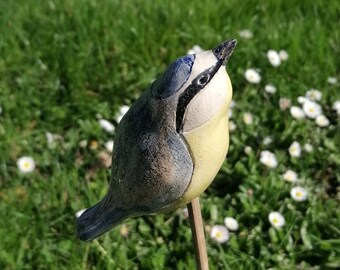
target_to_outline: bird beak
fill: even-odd
[[[225,66],[227,63],[235,48],[237,43],[236,39],[232,39],[225,41],[221,44],[212,50],[212,51],[218,60],[219,61],[221,61],[221,64]]]

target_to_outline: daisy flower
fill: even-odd
[[[283,179],[288,182],[296,182],[298,178],[297,175],[298,174],[294,171],[289,169],[289,170],[286,171],[283,175]]]
[[[276,67],[280,65],[281,64],[281,60],[278,53],[274,50],[270,50],[267,52],[267,56],[268,60],[272,66]]]
[[[237,105],[237,103],[233,100],[232,99],[229,105],[230,108],[235,108]]]
[[[54,138],[53,134],[47,131],[46,130],[45,134],[48,145],[51,145],[53,143],[54,139]]]
[[[236,125],[234,122],[235,121],[229,121],[229,131],[231,131],[231,132],[235,130],[237,126]]]
[[[279,105],[280,109],[284,111],[284,110],[288,109],[291,105],[291,100],[287,98],[283,97],[284,98],[280,98],[279,101]]]
[[[113,140],[111,140],[107,141],[104,145],[106,150],[110,152],[113,152],[114,142]]]
[[[119,123],[125,114],[126,114],[130,107],[126,105],[122,105],[124,106],[121,106],[117,115],[116,118],[115,118],[118,123]]]
[[[224,219],[224,223],[227,229],[231,231],[234,231],[238,230],[239,226],[238,221],[232,217],[227,217]]]
[[[293,200],[298,201],[296,202],[301,202],[307,200],[308,193],[306,189],[302,187],[298,186],[291,188],[290,194]]]
[[[194,45],[192,48],[187,51],[187,54],[195,54],[205,51],[198,45]]]
[[[81,148],[85,148],[88,144],[88,141],[84,139],[84,140],[79,141],[79,145]]]
[[[243,114],[243,122],[247,125],[251,125],[253,122],[253,117],[251,113],[249,112],[247,112]]]
[[[306,97],[311,100],[314,101],[320,101],[322,97],[322,93],[319,90],[315,89],[311,89],[306,92]]]
[[[328,77],[327,82],[330,84],[336,84],[337,82],[337,78],[333,77]]]
[[[301,153],[301,148],[300,144],[296,141],[294,141],[290,146],[288,150],[290,155],[293,157],[300,157]]]
[[[230,106],[229,108],[228,111],[228,117],[229,119],[232,118],[233,114],[233,110]]]
[[[270,93],[268,94],[272,94],[276,93],[277,89],[276,87],[270,84],[268,85],[266,85],[265,88],[265,92]]]
[[[249,30],[248,29],[244,29],[239,32],[239,36],[245,39],[251,39],[253,37],[253,33]]]
[[[277,167],[278,163],[277,159],[276,158],[275,154],[269,151],[265,150],[266,151],[261,151],[260,156],[260,162],[266,166],[270,168],[274,168]]]
[[[307,101],[309,101],[309,99],[303,96],[299,96],[297,99],[297,100],[299,104],[303,104]]]
[[[280,50],[279,52],[279,56],[282,62],[283,61],[287,61],[289,57],[288,52],[284,50]]]
[[[99,122],[100,127],[105,130],[105,131],[109,133],[113,133],[115,129],[114,125],[110,122],[109,121],[104,119],[100,119]]]
[[[86,208],[84,209],[78,210],[75,214],[76,218],[79,218],[87,209]]]
[[[228,241],[229,239],[229,232],[227,228],[225,226],[221,225],[213,225],[210,232],[210,237],[214,240],[219,243],[224,243]]]
[[[320,105],[312,101],[306,101],[303,105],[303,110],[305,114],[308,118],[315,119],[317,116],[322,114],[322,110]]]
[[[285,219],[283,215],[281,213],[277,212],[271,212],[268,217],[269,221],[273,227],[278,228],[280,228],[284,226],[285,224]]]
[[[333,109],[338,113],[336,114],[340,115],[340,100],[338,100],[334,102],[332,106],[332,110]]]
[[[244,149],[244,153],[248,155],[252,152],[252,148],[250,146],[246,146]]]
[[[250,68],[245,71],[245,77],[247,81],[251,83],[256,84],[260,83],[261,79],[261,77],[259,73],[254,69]]]
[[[304,112],[300,107],[296,106],[292,106],[290,109],[290,113],[293,118],[297,119],[301,119],[305,118],[305,116]]]
[[[25,173],[29,173],[34,171],[35,167],[35,162],[33,158],[29,156],[22,156],[24,157],[20,157],[17,161],[17,166],[20,172]]]
[[[304,150],[309,153],[313,151],[313,146],[311,144],[307,143],[305,144],[304,145]]]
[[[317,116],[315,121],[317,125],[321,127],[325,127],[329,126],[330,122],[328,118],[324,115],[319,115]]]
[[[269,136],[268,136],[263,139],[263,143],[264,145],[268,145],[272,143],[272,138]]]
[[[126,224],[122,224],[120,227],[120,235],[124,237],[127,237],[129,234],[129,229]]]

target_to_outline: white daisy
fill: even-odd
[[[300,157],[301,153],[301,147],[299,143],[300,142],[294,141],[290,146],[288,150],[290,155],[293,157]]]
[[[79,145],[81,148],[85,148],[87,146],[88,142],[88,141],[84,139],[85,140],[81,140],[79,143]]]
[[[332,106],[332,110],[333,108],[337,113],[337,115],[340,115],[340,100],[338,100],[334,102]]]
[[[296,182],[298,178],[297,173],[294,171],[289,169],[289,170],[286,171],[283,175],[283,179],[288,182]]]
[[[299,104],[303,104],[307,101],[309,101],[309,99],[303,96],[299,96],[297,99],[297,100]]]
[[[327,80],[329,84],[336,84],[337,82],[337,78],[333,77],[328,77],[328,79]]]
[[[99,122],[99,124],[103,130],[104,128],[104,130],[109,133],[113,133],[115,129],[114,125],[110,122],[109,121],[104,119],[100,119]]]
[[[268,84],[270,85],[266,85],[265,88],[265,92],[270,93],[268,94],[272,94],[276,93],[277,89],[275,86]]]
[[[277,212],[271,212],[268,217],[269,221],[273,227],[278,228],[280,228],[284,226],[285,224],[285,219],[283,215],[281,213]]]
[[[303,110],[305,114],[308,118],[315,119],[317,116],[322,114],[322,110],[320,105],[312,101],[306,101],[303,105]]]
[[[250,146],[246,146],[244,149],[244,153],[248,155],[252,152],[252,148]]]
[[[234,122],[235,121],[229,121],[229,131],[231,132],[235,130],[237,126],[236,125]]]
[[[311,144],[307,143],[305,144],[304,145],[304,150],[309,153],[313,151],[313,146]]]
[[[301,119],[305,118],[305,116],[304,112],[301,108],[296,106],[292,106],[290,109],[290,114],[291,114],[293,118],[297,119]]]
[[[187,54],[195,54],[205,51],[198,45],[194,45],[192,48],[187,51]]]
[[[229,108],[228,111],[228,117],[229,119],[232,118],[233,114],[233,110],[230,106]]]
[[[268,136],[263,139],[263,143],[264,145],[268,145],[272,143],[272,138],[269,136]]]
[[[319,115],[317,116],[315,121],[317,125],[321,127],[325,127],[329,126],[330,122],[328,118],[324,115]]]
[[[129,234],[129,229],[127,225],[126,224],[122,224],[120,227],[120,235],[124,237],[127,237]]]
[[[17,161],[17,166],[20,172],[25,173],[29,173],[34,171],[35,167],[35,162],[33,158],[29,156],[22,156],[24,157],[20,157]]]
[[[245,39],[251,39],[253,37],[253,33],[249,30],[248,29],[244,29],[239,32],[239,36]]]
[[[53,143],[54,139],[54,138],[53,134],[47,131],[46,133],[45,131],[45,135],[47,140],[48,145],[51,145]]]
[[[214,240],[219,243],[224,243],[228,241],[229,239],[229,232],[227,228],[225,226],[221,225],[213,225],[210,232],[210,237]]]
[[[110,152],[113,152],[114,142],[113,140],[111,140],[107,141],[104,145],[106,150]]]
[[[260,162],[266,166],[270,168],[274,168],[277,167],[278,163],[277,159],[276,158],[275,154],[269,151],[265,150],[266,151],[261,151],[260,156]]]
[[[287,61],[289,57],[288,52],[284,50],[280,50],[279,52],[279,56],[282,62],[283,61]]]
[[[243,122],[247,125],[251,125],[253,122],[253,117],[251,113],[249,112],[247,112],[243,114]]]
[[[251,83],[256,84],[260,83],[261,79],[261,77],[259,73],[254,69],[250,68],[245,71],[245,77],[247,81]]]
[[[79,218],[87,209],[86,208],[84,209],[78,210],[75,214],[76,218]]]
[[[280,109],[284,111],[284,110],[288,109],[291,105],[291,100],[287,98],[283,97],[284,98],[280,98],[279,101],[279,105]]]
[[[229,105],[230,108],[235,108],[237,105],[237,103],[233,100],[232,99]]]
[[[224,219],[224,223],[227,229],[231,231],[234,231],[238,230],[239,226],[238,221],[232,217],[227,217]]]
[[[271,65],[275,67],[279,66],[281,64],[281,60],[278,53],[274,50],[269,50],[267,53],[267,57]]]
[[[294,187],[293,187],[290,192],[291,197],[296,201],[301,202],[307,200],[308,193],[306,189],[302,187],[298,186]]]
[[[319,90],[315,89],[311,89],[306,92],[306,96],[309,100],[316,101],[320,101],[322,97],[322,93]]]
[[[117,115],[116,114],[116,118],[115,118],[118,123],[119,123],[125,114],[126,114],[130,107],[126,105],[122,105],[124,106],[121,106]]]

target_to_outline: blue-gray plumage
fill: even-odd
[[[109,192],[100,202],[83,213],[79,218],[77,222],[78,237],[82,240],[90,240],[111,229],[127,218],[173,209],[172,205],[184,198],[195,176],[196,162],[200,162],[200,156],[195,161],[195,144],[190,145],[190,136],[196,136],[194,131],[198,129],[190,126],[198,127],[203,125],[210,119],[214,119],[215,111],[222,111],[217,114],[225,115],[225,104],[229,105],[231,93],[223,93],[227,88],[228,82],[213,81],[216,73],[222,78],[226,78],[224,67],[236,44],[236,40],[228,40],[215,49],[201,54],[184,56],[173,62],[168,68],[132,106],[121,121],[116,131],[112,162],[112,171]],[[195,106],[200,92],[208,91],[208,85],[222,85],[223,90],[221,96],[214,99],[215,104],[206,99],[207,106],[215,106],[206,113],[196,116],[192,119],[189,109],[191,103]],[[212,180],[210,175],[207,180],[203,176],[202,183]],[[224,158],[226,150],[222,150],[220,160]],[[197,195],[195,190],[189,197]],[[217,174],[216,167],[211,175]],[[226,126],[223,122],[223,131]]]

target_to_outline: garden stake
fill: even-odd
[[[175,60],[159,78],[153,82],[149,90],[142,94],[126,113],[116,129],[112,161],[112,170],[109,190],[105,197],[97,204],[86,210],[77,220],[78,238],[88,242],[116,226],[126,219],[147,214],[168,212],[187,205],[192,202],[189,206],[192,210],[193,234],[199,260],[199,265],[207,266],[207,256],[204,247],[204,237],[200,209],[197,197],[208,187],[215,177],[225,159],[229,144],[228,111],[232,96],[232,85],[226,70],[226,65],[236,46],[236,40],[232,39],[224,42],[212,50],[184,56]]]
[[[192,201],[192,202],[187,205],[192,233],[196,259],[197,269],[200,270],[209,270],[208,258],[207,253],[205,240],[203,224],[200,206],[199,200],[199,196]]]

